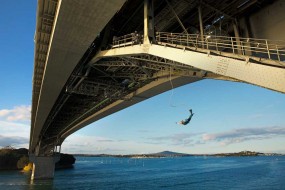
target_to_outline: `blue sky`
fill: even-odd
[[[76,153],[111,153],[115,154],[138,153],[152,153],[166,150],[189,153],[202,153],[235,152],[245,150],[268,152],[280,152],[285,153],[285,95],[248,84],[214,80],[203,80],[203,81],[190,84],[162,94],[102,119],[80,130],[67,138],[62,147],[63,152]],[[2,2],[0,9],[0,102],[0,147],[10,145],[17,147],[28,147],[30,124],[30,117],[32,93],[32,80],[34,53],[34,44],[33,39],[35,31],[36,15],[36,1],[10,0]],[[188,117],[190,108],[192,108],[195,114],[190,124],[185,127],[174,123]]]

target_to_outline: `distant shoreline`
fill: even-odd
[[[264,153],[248,151],[243,151],[235,153],[228,153],[208,154],[189,154],[173,152],[168,151],[164,151],[164,152],[155,153],[151,154],[129,154],[123,155],[103,154],[73,154],[73,156],[90,157],[108,157],[127,158],[156,158],[175,157],[183,157],[198,156],[202,156],[221,157],[241,157],[260,156],[284,156],[283,154],[273,153]]]

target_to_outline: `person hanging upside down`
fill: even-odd
[[[178,123],[182,125],[187,125],[191,120],[194,114],[192,111],[192,109],[188,110],[190,111],[190,115],[187,119],[183,120],[182,120]]]

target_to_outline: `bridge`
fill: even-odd
[[[224,80],[247,83],[279,92],[285,94],[285,34],[281,32],[285,26],[284,2],[280,0],[256,0],[252,1],[244,0],[143,0],[116,0],[112,1],[96,0],[38,0],[35,40],[35,50],[30,141],[29,149],[30,159],[34,163],[32,179],[53,178],[54,172],[54,164],[58,159],[58,153],[64,140],[73,133],[87,125],[111,114],[166,91],[184,85],[206,79]]]

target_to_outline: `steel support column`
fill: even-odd
[[[202,14],[201,5],[199,5],[198,10],[199,18],[200,32],[202,44],[202,48],[204,48],[204,32],[203,25]]]
[[[233,27],[236,40],[236,47],[238,54],[243,54],[241,47],[240,38],[238,26],[237,21],[233,21]]]
[[[155,38],[154,23],[153,6],[153,1],[151,0],[144,0],[144,36],[143,43],[145,44],[156,43]]]

